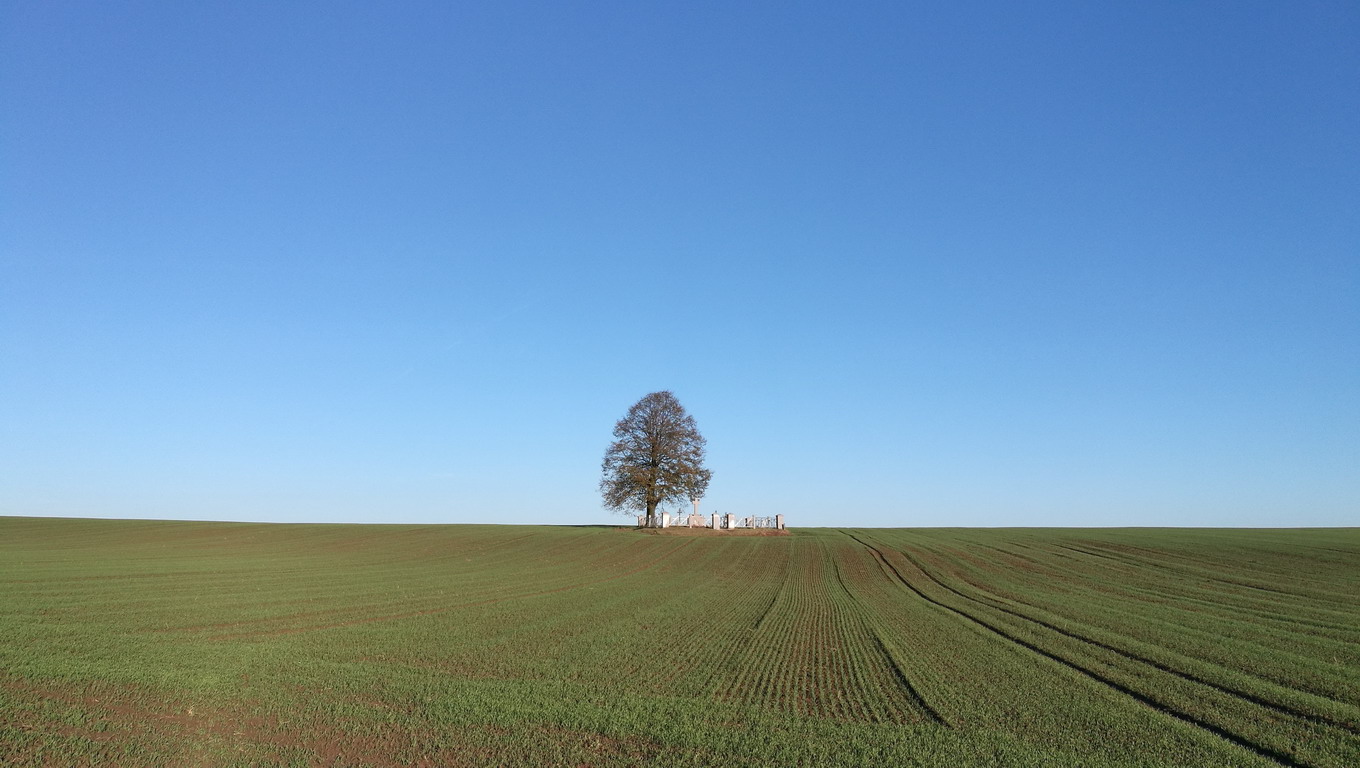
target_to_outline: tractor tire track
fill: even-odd
[[[1023,639],[1012,635],[992,623],[930,597],[908,580],[895,565],[890,562],[879,549],[852,534],[847,534],[871,551],[887,575],[890,570],[892,578],[925,601],[986,629],[1007,640],[1130,697],[1156,711],[1218,736],[1261,757],[1291,768],[1309,768],[1309,764],[1299,762],[1289,755],[1264,745],[1258,744],[1223,728],[1168,706],[1136,690],[1101,675]]]
[[[939,711],[934,708],[911,682],[903,666],[889,649],[884,641],[880,632],[875,628],[872,633],[877,648],[888,661],[897,681],[910,696],[925,712],[934,722],[946,728],[954,727]]]
[[[902,555],[935,584],[958,597],[1040,626],[1058,634],[1105,650],[1123,658],[1150,666],[1162,672],[1190,682],[1199,684],[1277,712],[1323,726],[1336,727],[1360,735],[1360,726],[1341,720],[1300,710],[1291,706],[1266,699],[1249,692],[1240,690],[1173,667],[1165,663],[1058,626],[1049,622],[998,604],[1002,600],[1009,600],[1039,611],[1043,608],[1019,599],[994,596],[985,588],[960,576],[966,584],[989,596],[984,600],[970,595],[945,583],[924,567],[916,558],[899,550]],[[1346,705],[1343,701],[1327,700],[1337,704]],[[1263,678],[1257,678],[1266,683],[1276,684]]]
[[[1089,556],[1106,559],[1136,569],[1145,569],[1150,566],[1174,570],[1189,576],[1228,586],[1262,592],[1292,601],[1306,600],[1320,607],[1330,606],[1351,607],[1351,601],[1346,597],[1323,591],[1302,592],[1283,589],[1224,577],[1210,567],[1193,567],[1185,564],[1139,558],[1126,553],[1107,550],[1087,544],[1090,549],[1070,545],[1058,544],[1062,548]]]
[[[842,589],[858,608],[869,629],[878,651],[887,661],[898,683],[908,696],[910,700],[922,709],[931,720],[944,727],[951,728],[952,724],[944,718],[940,712],[934,708],[920,691],[911,681],[904,667],[888,647],[884,640],[880,627],[869,618],[875,614],[849,588],[843,577],[838,560],[833,559],[834,573]]]

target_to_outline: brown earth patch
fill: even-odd
[[[260,713],[260,705],[249,702],[220,705],[188,704],[176,698],[153,700],[148,692],[107,688],[83,690],[0,677],[0,687],[8,700],[0,712],[0,731],[22,734],[22,743],[0,746],[0,762],[7,766],[39,766],[160,765],[211,766],[223,764],[289,763],[326,768],[360,765],[382,768],[429,768],[513,763],[527,754],[541,755],[541,764],[588,766],[599,764],[644,764],[667,752],[663,745],[644,739],[625,739],[542,724],[511,728],[485,724],[408,726],[385,722],[336,721],[319,714],[290,713],[285,721],[278,715]],[[371,697],[359,702],[369,708],[393,712],[410,708]]]

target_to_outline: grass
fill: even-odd
[[[801,529],[784,536],[659,535],[601,527],[280,525],[0,518],[0,765],[375,765],[813,765],[1352,766],[1360,759],[1360,530]]]

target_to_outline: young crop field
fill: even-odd
[[[0,518],[0,764],[8,766],[360,766],[562,765],[1307,766],[1360,766],[1360,529],[1295,530],[1079,529],[802,529],[783,536],[669,535],[603,527],[286,525]]]

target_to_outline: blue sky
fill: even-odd
[[[714,3],[7,3],[0,12],[0,373],[0,514],[342,522],[612,522],[595,489],[612,424],[647,391],[674,390],[709,439],[713,479],[706,511],[787,515],[791,525],[1356,525],[1360,504],[1360,12],[1355,3]]]

